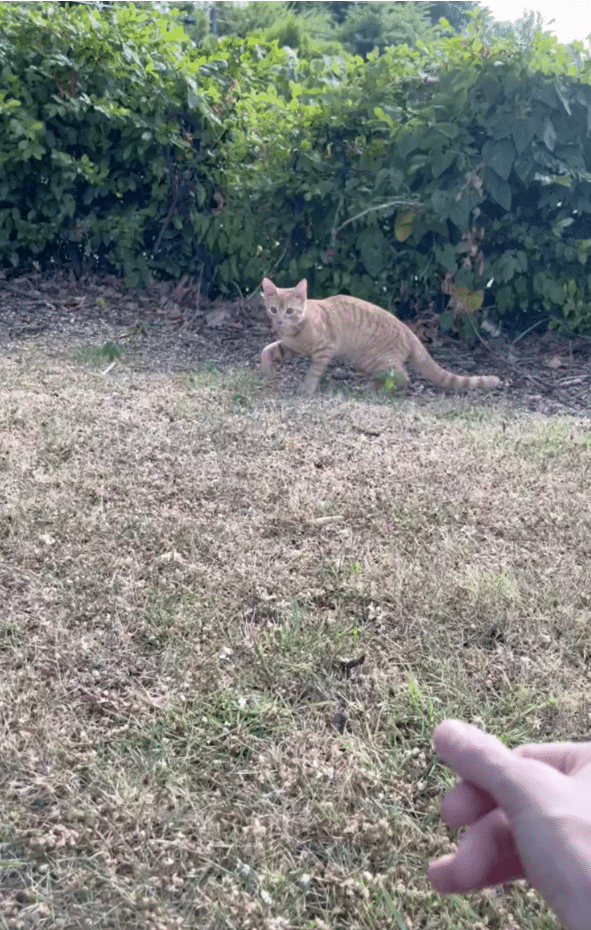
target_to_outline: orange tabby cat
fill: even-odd
[[[279,339],[264,348],[261,357],[262,369],[269,378],[274,379],[277,361],[291,354],[311,355],[311,364],[299,392],[308,396],[312,395],[329,363],[336,358],[348,361],[361,372],[374,377],[375,384],[382,384],[385,372],[394,371],[401,386],[408,387],[409,380],[404,366],[407,361],[422,375],[440,387],[451,390],[468,390],[476,388],[494,388],[501,383],[497,376],[466,376],[453,374],[440,367],[432,358],[415,334],[395,316],[373,304],[351,296],[339,295],[320,300],[307,300],[307,282],[305,278],[292,288],[278,288],[266,277],[261,284],[266,312]]]

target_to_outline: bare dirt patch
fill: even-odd
[[[540,930],[556,926],[535,895],[520,886],[462,899],[435,896],[424,878],[428,858],[448,849],[452,836],[437,820],[437,801],[450,778],[430,749],[431,728],[445,715],[460,716],[482,724],[509,741],[587,737],[590,720],[591,549],[590,421],[572,416],[540,417],[514,409],[509,397],[449,398],[421,393],[399,399],[323,395],[310,401],[267,396],[243,356],[242,367],[175,365],[176,353],[152,359],[140,330],[129,329],[139,348],[112,363],[94,351],[136,324],[128,319],[78,321],[75,337],[15,333],[0,355],[0,919],[6,928],[254,928],[258,930],[514,928]]]

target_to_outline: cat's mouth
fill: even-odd
[[[300,320],[298,321],[287,321],[277,322],[276,327],[277,334],[283,337],[293,337],[299,334],[304,323]]]

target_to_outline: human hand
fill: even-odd
[[[459,841],[456,852],[431,862],[428,875],[434,887],[442,893],[462,893],[525,877],[537,889],[568,930],[591,930],[591,743],[530,744],[511,751],[494,737],[467,723],[447,719],[434,730],[433,739],[434,748],[462,780],[442,798],[441,817],[451,827],[469,827]]]

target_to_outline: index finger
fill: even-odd
[[[556,743],[526,744],[515,748],[513,752],[523,758],[536,759],[566,775],[574,775],[591,763],[591,742],[557,742]]]
[[[509,817],[515,816],[522,807],[524,800],[531,800],[522,784],[523,765],[526,760],[515,754],[494,736],[485,733],[473,725],[457,720],[445,720],[435,729],[432,740],[435,748],[445,762],[465,781],[491,796],[495,803],[503,808]]]

